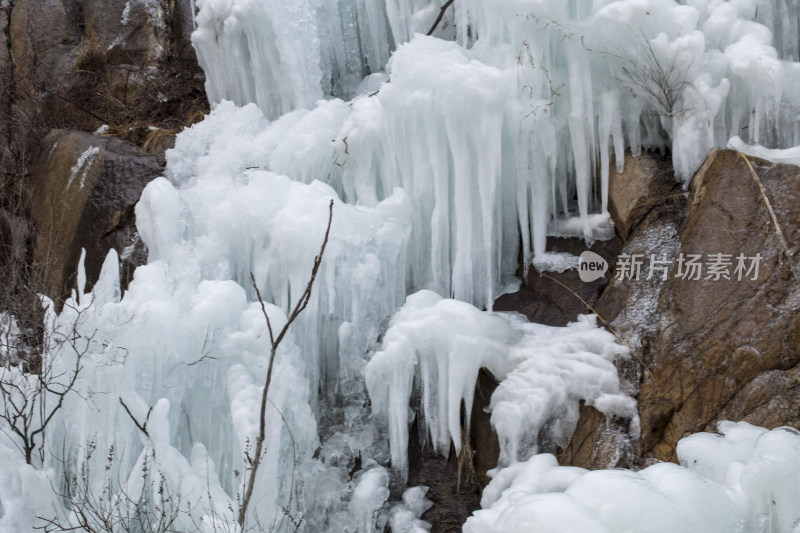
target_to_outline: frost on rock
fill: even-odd
[[[70,171],[70,177],[65,188],[65,189],[70,187],[76,178],[80,173],[80,179],[79,184],[82,189],[85,185],[85,179],[95,159],[100,151],[100,147],[90,147],[80,155]]]
[[[608,416],[615,415],[633,420],[634,432],[638,434],[638,417],[635,400],[621,392],[614,359],[627,352],[610,333],[597,327],[595,316],[581,316],[578,321],[562,328],[529,323],[518,315],[503,313],[485,313],[463,302],[444,299],[429,290],[411,295],[391,321],[380,351],[376,352],[366,368],[366,379],[374,412],[388,423],[393,467],[404,474],[407,467],[409,408],[412,398],[419,397],[420,410],[432,444],[438,452],[446,456],[451,444],[460,452],[462,431],[468,434],[470,426],[462,427],[461,409],[471,413],[478,372],[484,366],[501,382],[491,399],[491,422],[501,443],[500,464],[505,465],[524,459],[536,452],[543,434],[562,447],[566,445],[577,423],[579,402],[583,400]]]
[[[534,523],[537,531],[619,533],[627,531],[641,531],[643,526],[655,533],[679,531],[683,533],[740,533],[760,531],[793,533],[800,518],[800,475],[800,435],[793,429],[781,428],[770,431],[743,423],[721,422],[719,426],[720,435],[699,432],[678,442],[678,456],[682,466],[666,463],[655,464],[637,472],[618,470],[600,470],[589,472],[581,468],[559,466],[553,455],[541,454],[498,471],[484,491],[480,509],[464,525],[464,533],[521,533],[530,531]]]

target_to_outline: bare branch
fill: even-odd
[[[299,298],[277,338],[273,340],[271,325],[260,292],[256,286],[256,293],[270,329],[271,347],[265,384],[261,398],[259,429],[259,433],[256,440],[256,450],[252,459],[251,470],[238,515],[238,524],[243,531],[247,512],[254,488],[256,476],[261,462],[264,441],[266,437],[266,409],[273,371],[274,363],[278,348],[292,324],[307,306],[311,297],[313,285],[317,276],[329,238],[332,223],[334,202],[332,198],[329,205],[329,215],[327,226],[319,253],[315,258],[309,281],[304,291]],[[255,287],[255,278],[251,272],[251,278]]]
[[[43,353],[38,371],[34,373],[19,371],[15,372],[6,367],[0,375],[0,392],[3,408],[0,412],[0,419],[6,422],[11,432],[19,437],[26,462],[33,465],[34,452],[38,449],[43,461],[46,431],[51,422],[63,406],[67,396],[74,392],[83,366],[83,358],[88,351],[90,338],[82,349],[77,346],[76,341],[80,336],[77,332],[77,322],[80,318],[80,313],[72,327],[72,337],[68,342],[74,353],[74,366],[69,370],[56,374],[53,365],[54,342],[59,347],[58,339],[54,339],[51,334],[42,347]],[[47,405],[47,400],[50,395],[56,399],[55,405]]]
[[[257,284],[253,273],[251,271],[250,275],[253,286],[256,292],[257,297],[260,304],[262,312],[266,320],[269,332],[271,345],[275,345],[275,341],[271,324],[271,322],[267,313],[264,302]]]
[[[149,421],[149,417],[152,411],[152,406],[148,411],[145,422],[142,424],[137,420],[120,396],[119,398],[119,402],[125,410],[128,415],[134,423],[139,430],[146,436],[150,439],[150,436],[147,430],[147,424]]]
[[[427,34],[428,36],[432,35],[436,28],[441,21],[443,17],[445,12],[450,5],[453,4],[454,0],[448,0],[441,8],[437,18],[430,29]]]
[[[650,103],[656,113],[669,118],[679,115],[683,110],[678,109],[678,102],[684,89],[692,84],[687,80],[690,64],[679,62],[677,55],[668,58],[664,58],[656,52],[652,44],[643,31],[639,30],[637,34],[638,49],[644,53],[641,57],[621,48],[614,52],[606,51],[605,54],[614,57],[620,61],[622,76],[616,80],[626,85],[635,93],[637,93]]]
[[[48,533],[75,531],[83,531],[89,533],[177,533],[185,530],[176,528],[176,523],[181,513],[181,507],[186,503],[187,512],[191,511],[189,501],[184,501],[179,490],[173,490],[162,473],[147,467],[154,456],[145,455],[145,466],[140,473],[144,479],[140,492],[131,493],[126,481],[109,474],[99,493],[93,487],[90,464],[88,460],[81,468],[79,473],[71,474],[67,471],[67,462],[57,458],[63,466],[63,477],[67,482],[57,488],[53,487],[54,492],[68,504],[68,508],[58,512],[62,516],[36,516],[42,523],[33,528]],[[113,471],[114,452],[113,447],[109,450],[107,471]],[[89,459],[95,443],[89,442]]]

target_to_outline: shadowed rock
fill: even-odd
[[[93,283],[99,275],[105,256],[111,248],[116,249],[122,259],[123,281],[129,278],[135,267],[146,260],[146,252],[136,233],[133,209],[147,183],[162,174],[164,161],[162,156],[143,154],[140,149],[120,139],[64,130],[55,130],[44,140],[42,156],[33,168],[33,195],[38,201],[30,208],[38,229],[38,235],[34,251],[34,261],[47,269],[47,293],[59,297],[66,296],[75,284],[75,269],[82,247],[87,250],[86,268],[89,284]]]

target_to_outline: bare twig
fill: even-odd
[[[143,480],[140,491],[136,493],[129,492],[128,484],[109,474],[99,492],[93,488],[89,458],[94,450],[94,443],[90,442],[87,461],[75,475],[67,471],[67,462],[61,459],[65,483],[59,488],[53,487],[54,492],[68,504],[68,508],[60,516],[36,516],[43,523],[33,528],[48,533],[75,531],[83,531],[89,533],[177,533],[185,529],[176,527],[183,507],[188,507],[187,512],[191,510],[191,503],[181,497],[180,490],[173,490],[164,475],[148,466],[155,456],[146,455],[141,473]],[[114,451],[113,446],[109,450],[106,472],[113,471]]]
[[[437,17],[437,18],[427,33],[428,36],[432,35],[435,30],[441,21],[443,17],[445,12],[450,5],[453,4],[454,0],[449,0],[444,4],[443,4]]]
[[[265,305],[253,273],[251,271],[250,275],[253,286],[256,292],[259,303],[260,303],[262,312],[265,318],[267,324],[270,337],[270,341],[271,345],[275,346],[275,341],[272,328],[270,319],[267,313]]]
[[[263,300],[252,272],[251,278],[270,332],[271,347],[265,383],[261,398],[259,426],[259,433],[256,439],[256,446],[255,453],[252,458],[251,469],[244,496],[239,510],[238,521],[240,528],[244,531],[247,510],[252,497],[258,469],[261,463],[264,441],[266,437],[266,410],[276,354],[279,346],[292,324],[307,306],[311,298],[312,290],[329,238],[332,221],[334,200],[330,201],[329,208],[329,217],[324,237],[319,254],[315,257],[309,281],[304,291],[298,299],[285,324],[275,339],[274,339],[272,326]]]
[[[66,397],[75,390],[83,365],[83,358],[88,352],[94,334],[85,338],[77,332],[83,310],[79,312],[69,333],[51,332],[43,342],[42,350],[41,365],[37,372],[23,372],[23,369],[0,368],[0,419],[6,423],[8,433],[15,435],[19,441],[16,445],[23,452],[27,464],[33,464],[34,452],[38,452],[43,461],[46,430],[58,411],[63,407]],[[59,347],[66,344],[74,351],[74,366],[66,371],[56,374],[54,368],[54,355]],[[85,342],[84,346],[78,346],[79,341]],[[48,405],[48,398],[55,402]]]
[[[639,49],[644,53],[642,58],[623,49],[619,49],[615,52],[606,51],[605,54],[621,60],[622,79],[617,79],[650,102],[657,114],[666,117],[674,117],[684,111],[677,108],[678,101],[684,89],[692,84],[687,80],[690,64],[679,62],[677,55],[667,58],[660,57],[645,34],[640,30],[637,35]]]
[[[144,424],[142,424],[137,420],[120,396],[119,398],[119,402],[136,426],[143,434],[149,438],[150,436],[147,430],[147,425],[149,421],[149,417],[152,411],[152,407],[148,409],[148,412]]]

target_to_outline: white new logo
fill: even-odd
[[[591,282],[603,277],[608,269],[608,264],[604,258],[593,252],[589,251],[584,251],[579,258],[579,263],[578,267],[580,279],[584,282]]]

